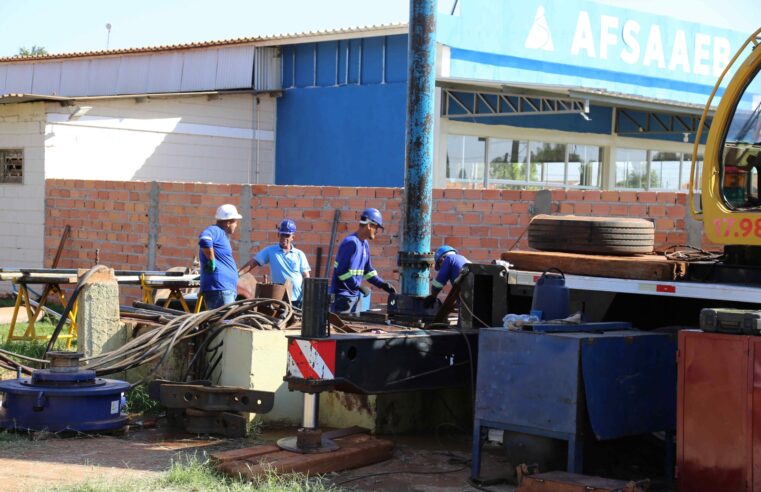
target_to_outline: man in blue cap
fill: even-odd
[[[448,245],[443,245],[434,253],[434,263],[435,269],[438,273],[431,286],[431,294],[427,296],[424,302],[424,306],[429,308],[434,306],[436,298],[440,292],[449,281],[452,285],[458,277],[464,265],[470,263],[467,258],[459,254],[456,249]]]
[[[364,280],[390,294],[397,293],[393,285],[379,277],[372,265],[370,259],[369,240],[374,240],[379,229],[383,230],[383,220],[379,211],[373,207],[363,210],[359,223],[359,228],[352,234],[346,237],[339,245],[330,286],[330,293],[334,295],[334,301],[330,309],[336,313],[351,313],[355,314],[359,312],[361,284]]]
[[[303,278],[309,278],[310,267],[304,253],[292,245],[296,231],[296,223],[289,219],[284,219],[277,228],[279,236],[278,244],[268,246],[255,255],[252,259],[240,269],[240,276],[259,266],[269,264],[273,283],[284,284],[287,278],[291,281],[293,298],[292,302],[293,306],[300,308],[302,304],[302,292]]]
[[[237,294],[237,284],[238,280],[237,267],[233,256],[229,237],[235,232],[238,222],[242,217],[238,212],[235,206],[230,203],[219,206],[215,214],[216,224],[210,226],[203,230],[199,236],[199,258],[201,266],[200,285],[200,290],[203,295],[207,309],[214,309],[235,301]]]

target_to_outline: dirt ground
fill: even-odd
[[[131,433],[125,436],[84,436],[65,438],[53,436],[47,439],[31,442],[0,443],[0,488],[5,492],[40,490],[59,485],[81,483],[96,480],[124,480],[156,476],[169,467],[180,454],[202,454],[227,449],[234,449],[254,445],[251,440],[230,440],[183,435],[168,435],[159,430],[151,429]],[[397,490],[441,492],[472,491],[480,490],[468,484],[470,468],[470,442],[465,434],[442,436],[383,436],[395,442],[394,459],[367,467],[327,475],[326,479],[345,490]],[[484,470],[490,473],[499,471],[506,466],[497,453],[486,451],[483,464]],[[264,432],[262,439],[269,442],[295,433],[295,429]],[[515,490],[511,485],[490,485],[484,489],[498,492]]]

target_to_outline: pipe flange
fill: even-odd
[[[432,252],[421,253],[415,252],[408,252],[400,251],[398,257],[397,265],[402,267],[431,268],[434,264],[434,253]]]

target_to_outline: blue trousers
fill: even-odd
[[[207,309],[210,310],[235,302],[237,296],[237,292],[232,290],[222,290],[218,291],[209,291],[203,292],[204,301]]]

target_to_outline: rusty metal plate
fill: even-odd
[[[638,482],[617,480],[600,477],[583,475],[560,471],[523,476],[516,492],[647,492],[651,489],[649,480],[643,480]]]
[[[273,408],[274,402],[274,392],[258,391],[235,387],[207,386],[158,381],[153,381],[149,390],[152,398],[156,399],[163,405],[169,408],[189,408],[208,411],[219,411],[261,413],[269,412]]]
[[[167,411],[167,421],[171,427],[180,428],[195,434],[217,434],[232,438],[245,437],[246,433],[247,420],[245,416],[241,414],[229,412],[206,412],[201,410],[189,409],[171,409]]]

